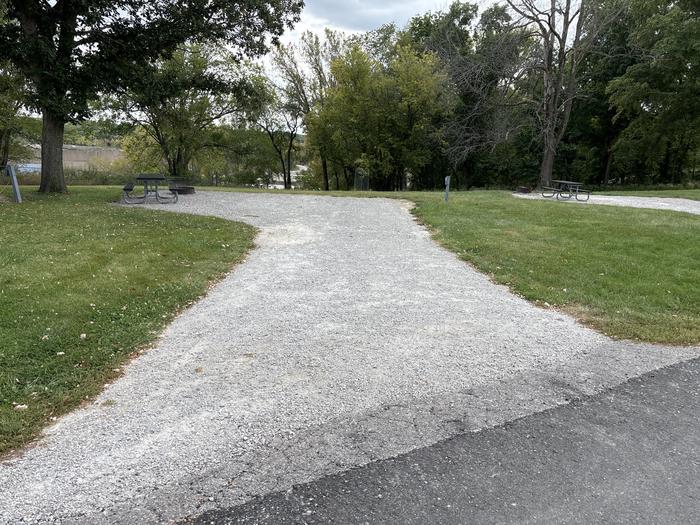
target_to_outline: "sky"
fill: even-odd
[[[296,26],[294,31],[287,35],[288,40],[294,40],[297,35],[306,30],[320,32],[326,27],[347,32],[360,32],[374,29],[386,23],[394,22],[401,27],[414,15],[432,11],[444,9],[449,4],[449,0],[307,0],[300,21]]]

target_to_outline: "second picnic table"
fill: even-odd
[[[164,176],[157,174],[141,174],[136,177],[136,181],[143,184],[144,188],[143,195],[134,196],[131,192],[134,190],[135,184],[131,183],[126,184],[123,189],[125,202],[133,204],[146,202],[150,196],[155,197],[156,202],[165,203],[170,203],[177,202],[178,198],[178,194],[171,186],[169,195],[160,194],[159,190],[159,186],[171,185]]]
[[[543,186],[542,191],[542,196],[548,198],[556,196],[557,199],[569,200],[573,195],[578,201],[589,201],[591,191],[582,189],[583,184],[575,181],[559,180],[552,180],[554,187]],[[585,196],[585,199],[579,198],[579,196]]]

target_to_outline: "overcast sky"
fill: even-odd
[[[298,34],[305,30],[322,31],[324,27],[351,32],[358,32],[374,29],[386,23],[394,22],[401,28],[412,16],[430,11],[445,9],[449,4],[451,0],[306,0],[306,4],[300,20],[293,32],[286,34],[284,40],[295,40]]]

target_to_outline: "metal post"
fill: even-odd
[[[13,190],[14,198],[17,203],[22,203],[22,199],[18,182],[14,168],[12,165],[9,164],[5,166],[6,173],[11,179],[11,181]]]
[[[445,201],[447,204],[449,197],[450,185],[451,175],[450,177],[449,175],[445,177]]]

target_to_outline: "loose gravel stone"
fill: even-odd
[[[681,198],[647,197],[627,196],[591,195],[589,201],[578,201],[573,198],[567,200],[551,198],[546,198],[538,193],[523,194],[519,193],[513,193],[515,197],[536,200],[542,200],[573,203],[582,204],[596,204],[629,207],[666,210],[700,215],[700,201]]]
[[[648,371],[700,355],[700,348],[674,348],[610,340],[555,311],[537,308],[488,279],[434,243],[399,202],[390,200],[202,192],[160,209],[246,221],[260,228],[257,245],[246,261],[168,327],[156,345],[125,367],[124,374],[93,403],[59,419],[34,447],[0,465],[0,522],[122,523],[165,522],[218,507],[230,507],[252,497],[434,443],[451,436],[497,424],[568,402],[579,395],[596,393]]]

